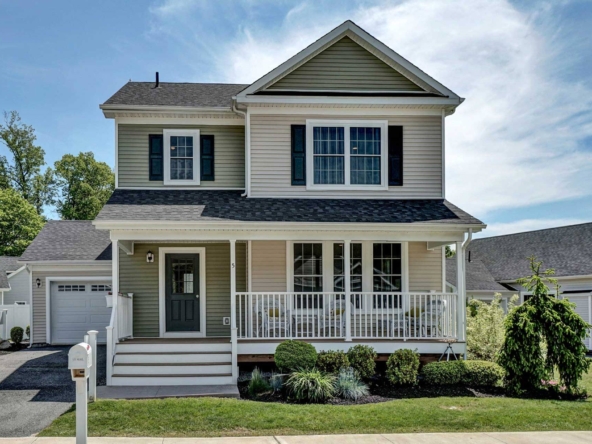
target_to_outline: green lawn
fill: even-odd
[[[143,436],[166,437],[227,436],[306,434],[437,432],[584,430],[592,430],[592,402],[574,402],[496,398],[443,397],[398,400],[377,404],[351,406],[274,404],[231,399],[197,398],[155,400],[117,401],[101,400],[89,406],[89,436]],[[75,414],[73,410],[64,414],[40,434],[40,436],[75,436]],[[592,393],[592,375],[587,375],[584,384]]]

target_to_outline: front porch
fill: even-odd
[[[152,376],[131,374],[160,385],[165,374],[173,385],[197,384],[204,379],[201,374],[216,376],[217,368],[202,366],[214,363],[222,367],[220,383],[237,380],[239,362],[268,361],[281,341],[291,339],[308,341],[319,350],[346,350],[358,343],[371,345],[382,356],[401,348],[411,348],[425,354],[439,355],[445,350],[447,341],[455,341],[454,352],[464,353],[464,306],[460,293],[445,292],[444,245],[454,243],[461,250],[458,233],[434,241],[434,233],[424,233],[426,240],[418,240],[418,232],[399,240],[365,236],[360,239],[286,240],[266,239],[224,240],[205,237],[200,239],[118,239],[114,241],[113,288],[115,295],[107,345],[108,385],[124,383],[116,367],[123,349],[130,351],[131,339],[148,341],[134,355],[136,365],[146,367],[157,358],[148,358],[147,354],[160,355],[160,359],[171,358],[170,365],[159,368]],[[228,353],[228,360],[217,361],[209,353]]]

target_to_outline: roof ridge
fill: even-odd
[[[215,82],[173,82],[159,81],[159,85],[166,84],[178,84],[201,85],[219,85],[238,86],[249,85],[251,84],[237,83]],[[152,81],[137,81],[131,80],[126,83],[134,83],[153,84],[156,82]]]
[[[511,233],[500,235],[481,238],[472,240],[472,243],[504,237],[515,236],[546,231],[565,229],[586,225],[592,225],[592,222],[584,222],[580,223],[555,227],[544,228],[535,230],[525,231],[520,232],[516,233]]]

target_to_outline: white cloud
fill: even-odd
[[[588,220],[573,218],[559,218],[555,219],[525,219],[504,223],[494,223],[489,225],[485,231],[476,235],[475,238],[483,237],[487,237],[503,235],[550,228],[579,224],[589,222]]]
[[[280,24],[270,28],[256,20],[246,21],[238,27],[233,40],[226,44],[216,43],[214,62],[219,80],[231,82],[252,82],[280,64],[349,17],[376,37],[466,99],[453,116],[447,118],[447,197],[466,211],[484,217],[493,210],[521,207],[589,195],[592,189],[592,153],[581,148],[581,142],[592,135],[592,92],[586,85],[563,81],[559,75],[572,63],[557,37],[559,27],[554,21],[554,9],[545,3],[537,9],[536,15],[527,15],[505,0],[460,0],[456,1],[426,0],[404,0],[395,4],[365,2],[354,8],[329,8],[320,0],[316,2],[303,2],[289,11]],[[169,0],[161,19],[176,7],[187,12],[188,0]]]

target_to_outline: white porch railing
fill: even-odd
[[[459,338],[458,317],[458,295],[453,293],[406,293],[396,292],[370,293],[351,293],[348,308],[345,293],[328,292],[318,293],[251,293],[236,293],[237,331],[237,339],[324,339],[328,338],[343,339],[357,338],[372,339],[403,339],[401,340]]]
[[[119,293],[117,298],[117,302],[113,306],[109,325],[106,328],[107,337],[106,342],[107,348],[106,352],[107,370],[107,384],[110,385],[113,372],[113,361],[115,356],[116,346],[120,339],[131,337],[133,334],[133,297],[128,295],[123,295]]]

